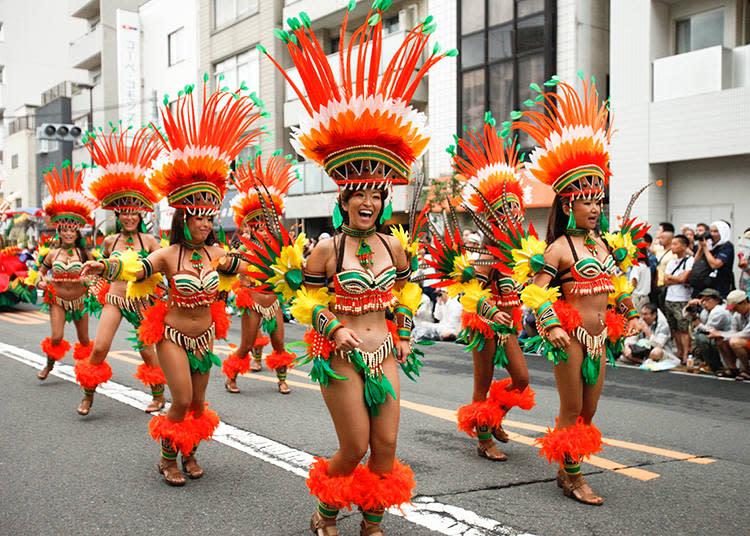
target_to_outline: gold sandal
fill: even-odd
[[[183,469],[190,479],[197,479],[202,477],[204,473],[203,469],[199,466],[196,460],[194,455],[187,456],[183,455],[181,457],[181,461]]]
[[[316,511],[311,518],[310,527],[311,531],[317,536],[339,536],[336,525],[336,519],[327,519],[320,515],[320,513]]]
[[[236,378],[234,379],[227,379],[224,384],[226,390],[230,393],[240,393],[240,389],[237,386],[236,382]]]
[[[478,440],[477,447],[477,454],[481,457],[486,458],[492,461],[500,462],[507,461],[508,457],[497,449],[493,441],[490,439],[488,440]]]
[[[85,416],[89,414],[92,406],[93,402],[94,395],[84,394],[84,397],[81,402],[77,409],[77,413],[80,415]]]
[[[557,477],[557,485],[563,489],[564,495],[584,504],[601,506],[603,503],[603,499],[595,494],[588,485],[586,480],[582,475],[574,478],[570,478],[563,469],[559,469]]]
[[[164,478],[167,484],[171,486],[183,486],[187,481],[184,475],[182,474],[177,466],[176,461],[170,462],[161,457],[157,465],[157,468]]]
[[[382,528],[380,523],[370,523],[363,518],[360,525],[360,536],[386,536]]]

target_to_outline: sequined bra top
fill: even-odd
[[[219,286],[219,275],[217,271],[212,269],[206,270],[199,273],[188,270],[180,270],[183,254],[183,249],[181,244],[180,246],[178,265],[178,269],[170,280],[170,300],[171,304],[178,307],[191,308],[209,306],[215,301],[218,294]],[[210,256],[205,248],[204,250],[210,261]]]
[[[52,264],[53,281],[66,282],[74,282],[80,280],[80,273],[84,264],[79,259],[71,260],[67,263],[59,260],[59,252]]]
[[[333,279],[333,288],[336,299],[335,303],[331,305],[331,310],[335,313],[358,315],[384,310],[396,304],[398,300],[392,292],[396,279],[396,267],[392,265],[377,274],[360,269],[342,269],[343,260],[346,242],[346,237],[344,234],[340,240],[337,257],[337,269]],[[383,238],[376,234],[385,246],[393,262],[392,252]]]
[[[493,268],[490,273],[490,284],[492,293],[496,298],[497,305],[503,307],[517,307],[521,305],[517,284],[515,282],[512,277],[505,275]]]
[[[567,233],[565,236],[569,244],[575,263],[569,268],[559,272],[560,283],[573,283],[570,293],[580,296],[602,294],[607,294],[615,290],[612,278],[615,272],[616,262],[610,253],[603,262],[594,257],[579,259],[573,243]],[[564,276],[570,272],[569,278]]]

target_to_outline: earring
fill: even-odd
[[[342,215],[339,202],[337,201],[334,208],[332,217],[333,223],[334,228],[336,229],[340,228],[343,224],[343,215]]]
[[[389,201],[388,205],[385,208],[382,214],[380,219],[380,223],[381,225],[386,221],[391,218],[393,210],[392,203]]]
[[[600,225],[602,232],[607,233],[609,232],[609,222],[606,216],[604,211],[602,210],[601,214]]]
[[[575,219],[573,213],[572,207],[570,207],[569,218],[568,217],[567,228],[568,230],[572,230],[576,228],[576,224]]]
[[[184,233],[185,237],[187,240],[192,242],[192,237],[187,225],[186,221],[183,222],[184,229]]]
[[[147,232],[147,228],[145,223],[142,219],[140,225],[140,231],[141,233],[145,233]]]

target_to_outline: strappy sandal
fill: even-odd
[[[498,450],[492,440],[488,440],[484,443],[478,440],[477,447],[477,454],[481,457],[488,459],[492,461],[501,462],[507,461],[508,457]]]
[[[181,455],[181,462],[183,469],[190,479],[197,479],[202,477],[204,473],[203,469],[199,466],[193,455],[189,456]]]
[[[278,392],[285,395],[290,393],[291,391],[286,381],[285,380],[282,380],[278,381]]]
[[[494,438],[503,443],[508,443],[509,439],[508,435],[501,426],[500,427],[493,429],[492,430],[492,434]]]
[[[339,536],[336,525],[336,519],[327,519],[320,515],[320,513],[316,511],[311,518],[310,527],[311,531],[317,536]]]
[[[165,407],[165,399],[163,395],[158,396],[154,396],[150,404],[143,410],[147,413],[153,413],[159,411]]]
[[[177,466],[176,462],[169,462],[162,457],[157,464],[157,469],[164,478],[167,484],[171,486],[184,486],[187,480],[183,474],[182,474]]]
[[[363,519],[360,525],[360,536],[387,536],[382,529],[380,523],[370,523]]]
[[[564,495],[584,504],[600,506],[603,504],[603,499],[595,494],[588,485],[584,477],[580,476],[571,479],[561,468],[558,472],[557,481],[558,486],[563,489]]]
[[[750,381],[750,374],[746,371],[740,371],[735,378],[736,381],[744,382],[745,381]]]
[[[39,371],[37,375],[37,378],[42,381],[46,379],[53,368],[48,365],[47,365]]]
[[[716,373],[717,378],[718,377],[725,378],[735,378],[739,375],[739,370],[737,369],[732,369],[728,368],[723,370]]]
[[[226,390],[230,393],[240,393],[240,389],[238,388],[236,383],[236,379],[227,379],[224,384]]]
[[[249,370],[252,372],[260,372],[262,369],[262,363],[261,359],[257,359],[253,358],[252,357]]]
[[[88,415],[93,404],[93,395],[84,394],[84,397],[81,402],[77,409],[77,414],[84,416]]]

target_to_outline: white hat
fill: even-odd
[[[477,233],[471,233],[467,238],[467,242],[474,242],[481,243],[481,238],[479,234]]]
[[[733,290],[726,296],[727,307],[725,307],[729,310],[733,310],[734,306],[748,299],[748,295],[744,291],[740,290]]]
[[[318,240],[323,240],[331,237],[330,233],[324,232],[319,235]]]

